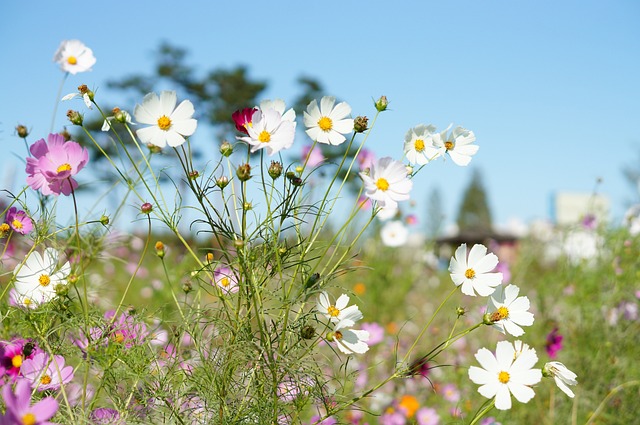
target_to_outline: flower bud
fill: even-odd
[[[57,296],[63,296],[67,295],[68,291],[68,286],[64,284],[57,284],[54,288],[54,290]]]
[[[223,141],[220,147],[220,152],[223,156],[228,157],[233,153],[233,147],[227,140]]]
[[[249,164],[245,163],[245,164],[240,165],[237,169],[236,173],[238,178],[242,181],[248,181],[251,177],[251,167]]]
[[[283,169],[283,167],[281,163],[277,161],[272,161],[268,171],[269,176],[274,180],[275,180],[281,176]]]
[[[78,90],[80,94],[88,96],[89,100],[93,101],[94,99],[94,92],[88,89],[87,85],[83,84],[83,85],[78,86]]]
[[[213,262],[214,258],[214,254],[210,252],[207,252],[205,258],[207,263],[209,263]]]
[[[326,337],[325,337],[327,341],[332,342],[334,341],[334,334],[335,336],[334,332],[331,332],[327,333]]]
[[[188,282],[188,281],[184,283],[182,289],[185,294],[187,294],[192,291],[192,286],[191,282]]]
[[[365,116],[359,116],[354,119],[354,131],[357,133],[361,133],[367,130],[368,126],[368,118]]]
[[[116,121],[124,124],[130,121],[130,116],[126,111],[120,110],[122,109],[115,107],[117,108],[114,108],[112,112],[113,112],[114,118]]]
[[[381,112],[386,110],[388,105],[388,101],[386,97],[387,96],[381,96],[378,100],[374,102],[375,107],[377,111]]]
[[[220,189],[224,189],[229,183],[229,181],[227,177],[226,176],[222,176],[216,179],[216,184]]]
[[[110,223],[110,219],[109,216],[105,215],[102,215],[99,220],[102,225],[106,226]]]
[[[83,122],[83,116],[78,111],[68,110],[67,115],[68,118],[71,123],[75,125],[82,126]]]
[[[251,210],[252,208],[252,203],[250,202],[244,202],[243,205],[243,209],[246,210]]]
[[[290,181],[293,186],[301,186],[303,183],[302,179],[299,177],[293,172],[287,172],[286,175],[287,179]]]
[[[152,212],[153,208],[152,204],[147,202],[142,204],[140,209],[142,213],[146,214],[150,214]]]
[[[414,170],[412,166],[408,165],[406,167],[407,175],[411,176],[413,174],[413,170]]]
[[[16,132],[19,137],[24,139],[25,138],[29,135],[29,132],[26,126],[22,125],[17,125],[15,131],[16,129]]]
[[[463,307],[460,306],[456,308],[456,314],[459,318],[460,317],[466,314],[466,309]]]
[[[165,248],[163,242],[159,241],[158,240],[155,244],[156,255],[160,258],[164,258],[165,254]]]
[[[67,279],[68,283],[71,284],[76,284],[78,280],[78,276],[74,274],[70,274]]]
[[[198,176],[199,178],[199,172],[196,170],[189,172],[188,177],[191,180],[195,180]]]
[[[494,324],[494,320],[492,318],[492,313],[485,313],[483,316],[483,324],[488,325],[492,325]]]
[[[162,148],[158,146],[149,143],[148,142],[147,147],[152,154],[156,154],[161,152],[162,150]]]
[[[315,329],[313,326],[309,325],[305,325],[301,330],[301,337],[304,339],[310,339],[314,338],[315,334]]]

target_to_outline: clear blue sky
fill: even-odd
[[[555,1],[387,1],[261,2],[166,1],[98,2],[62,1],[29,2],[7,1],[0,6],[0,58],[0,143],[4,151],[24,155],[24,145],[14,134],[15,125],[22,122],[32,128],[33,141],[48,134],[55,97],[63,74],[51,60],[61,40],[77,38],[92,48],[98,61],[91,72],[68,77],[63,94],[73,92],[79,83],[98,88],[98,96],[118,98],[105,87],[105,80],[151,71],[154,51],[162,40],[190,50],[189,61],[201,70],[247,64],[251,77],[269,80],[268,97],[291,101],[300,92],[294,80],[302,74],[319,78],[329,93],[351,103],[355,115],[373,115],[370,99],[384,94],[390,99],[392,111],[383,115],[368,144],[380,156],[401,157],[404,134],[412,125],[432,123],[442,130],[451,122],[475,131],[480,149],[469,168],[458,168],[450,161],[427,165],[414,184],[414,196],[421,206],[433,186],[441,187],[447,215],[454,216],[474,166],[482,171],[496,223],[503,223],[513,217],[528,220],[548,217],[551,194],[558,191],[591,192],[598,177],[604,180],[597,190],[611,199],[613,218],[618,219],[634,194],[621,175],[623,165],[640,165],[640,2],[579,0]],[[0,157],[2,188],[16,157],[5,154]],[[55,126],[65,125],[67,104],[59,108]],[[21,182],[23,170],[19,165],[14,177]],[[83,109],[78,101],[72,107]]]

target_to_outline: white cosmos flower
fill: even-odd
[[[476,138],[473,132],[458,126],[452,130],[450,134],[446,134],[451,127],[451,124],[447,129],[439,133],[434,134],[432,138],[433,144],[439,151],[441,155],[448,153],[454,163],[460,166],[465,166],[469,164],[472,156],[476,154],[479,148],[479,145],[472,145]]]
[[[308,105],[307,110],[304,114],[304,124],[307,128],[306,133],[311,139],[320,143],[335,145],[343,143],[347,139],[342,134],[347,134],[353,131],[354,120],[346,117],[351,113],[351,107],[345,102],[335,104],[335,97],[325,96],[320,100],[320,107],[315,99]]]
[[[412,188],[412,181],[409,179],[406,167],[402,162],[396,161],[389,157],[385,157],[374,161],[369,170],[369,173],[361,172],[360,175],[364,182],[365,190],[365,195],[372,200],[377,201],[378,205],[383,208],[393,208],[397,207],[397,201],[409,200],[409,193]]]
[[[531,386],[537,384],[542,379],[542,373],[540,369],[532,369],[538,359],[534,349],[527,349],[518,355],[513,345],[507,341],[499,341],[497,346],[495,355],[486,348],[482,348],[474,355],[482,367],[471,366],[468,371],[469,379],[479,385],[478,392],[486,398],[495,398],[495,407],[500,410],[506,410],[511,408],[511,394],[520,402],[526,403],[533,398],[535,394]]]
[[[409,130],[405,135],[404,152],[409,162],[413,165],[423,165],[436,158],[440,154],[438,149],[433,145],[432,136],[436,129],[433,125],[425,125],[421,124]]]
[[[503,289],[500,285],[490,298],[490,315],[494,327],[503,333],[507,333],[516,337],[523,335],[524,331],[520,326],[531,326],[534,321],[534,315],[528,311],[530,307],[530,303],[527,296],[518,297],[519,291],[518,287],[510,284]]]
[[[398,220],[394,220],[386,223],[382,228],[380,233],[383,244],[390,247],[398,247],[404,245],[407,241],[409,236],[409,232],[407,228],[402,221]]]
[[[379,209],[376,214],[376,218],[377,218],[382,221],[386,221],[393,218],[397,216],[400,210],[399,209],[396,204],[396,206],[392,207],[388,207],[382,208]]]
[[[66,279],[71,269],[68,261],[58,270],[58,252],[53,248],[46,248],[42,255],[36,251],[31,252],[22,264],[18,264],[14,270],[15,282],[16,300],[22,305],[30,307],[31,304],[39,305],[51,301],[56,295],[56,286],[68,284]]]
[[[577,385],[577,375],[566,367],[562,362],[553,361],[545,364],[542,370],[543,376],[548,377],[553,377],[555,382],[559,389],[563,391],[569,398],[574,398],[575,395],[568,385]]]
[[[92,66],[96,63],[96,59],[93,54],[92,50],[86,46],[79,40],[67,40],[62,41],[54,56],[53,61],[59,64],[62,70],[69,73],[74,74],[81,72],[90,71]]]
[[[317,305],[317,310],[333,323],[337,323],[345,320],[350,321],[352,325],[363,317],[361,313],[356,305],[348,306],[349,298],[346,294],[342,294],[336,301],[335,304],[331,303],[329,296],[325,291],[320,293]]]
[[[366,352],[369,348],[367,342],[369,339],[369,332],[364,330],[355,330],[350,328],[355,323],[348,319],[343,319],[336,324],[331,335],[328,339],[335,342],[339,350],[346,354],[351,354],[356,353],[361,354]]]
[[[496,287],[502,283],[503,276],[502,273],[494,273],[490,272],[498,265],[498,257],[494,254],[487,254],[487,249],[484,245],[478,244],[473,246],[467,259],[467,248],[466,244],[462,244],[457,249],[454,256],[451,260],[449,268],[451,278],[456,286],[462,285],[461,292],[467,295],[474,296],[477,294],[481,296],[489,296],[494,292]]]
[[[188,100],[183,100],[176,108],[177,96],[175,91],[162,91],[159,96],[155,93],[149,93],[143,99],[142,104],[135,105],[134,116],[138,123],[151,125],[147,127],[139,129],[135,132],[143,143],[148,143],[162,148],[167,145],[174,147],[182,145],[185,141],[185,137],[191,136],[195,132],[198,122],[192,118],[195,111],[192,103]]]
[[[296,127],[295,116],[295,112],[291,109],[284,114],[285,105],[283,101],[278,100],[274,101],[265,101],[261,103],[260,108],[253,113],[251,125],[246,127],[248,135],[237,138],[251,145],[251,152],[255,152],[260,149],[266,149],[268,154],[272,155],[283,149],[287,149],[292,146],[294,140]]]
[[[82,98],[85,104],[88,109],[92,109],[92,103],[88,93],[86,93],[82,94],[82,93],[81,93],[76,92],[65,95],[61,100],[62,101],[67,101],[76,98]]]

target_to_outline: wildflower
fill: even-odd
[[[416,420],[418,425],[440,425],[440,417],[435,409],[426,407],[424,407],[419,409],[416,413]]]
[[[369,333],[369,340],[367,341],[369,346],[375,345],[383,341],[385,332],[384,328],[378,323],[373,322],[371,323],[362,323],[361,328]],[[355,287],[354,290],[355,293]]]
[[[557,354],[563,347],[562,343],[563,337],[559,332],[558,327],[554,327],[552,331],[547,335],[546,340],[545,348],[548,355],[552,359],[556,358]]]
[[[63,356],[55,355],[51,357],[44,352],[40,352],[31,359],[24,360],[21,369],[22,376],[30,382],[32,388],[36,388],[40,391],[49,390],[58,390],[61,385],[69,383],[72,379],[74,375],[72,366],[65,366],[65,361]]]
[[[60,45],[54,56],[53,61],[59,64],[62,70],[75,75],[80,72],[90,71],[92,66],[96,63],[96,59],[93,54],[93,51],[85,45],[80,40],[63,40]]]
[[[131,115],[126,111],[122,110],[119,108],[114,108],[112,111],[113,115],[106,117],[101,128],[101,131],[108,131],[111,127],[112,124],[111,121],[116,121],[125,124],[133,124],[131,119]]]
[[[377,111],[381,112],[386,110],[388,106],[389,101],[388,103],[387,97],[383,95],[378,100],[374,102],[374,105]]]
[[[307,127],[306,134],[314,141],[325,144],[338,145],[342,143],[347,139],[342,134],[348,134],[354,130],[354,119],[346,118],[351,112],[351,107],[345,102],[335,104],[336,100],[335,97],[325,96],[320,100],[320,107],[315,99],[311,101],[304,113],[304,125]]]
[[[448,136],[447,134],[452,125],[450,125],[447,129],[439,133],[435,133],[432,138],[433,144],[441,155],[448,154],[454,163],[460,166],[465,166],[469,164],[472,156],[477,153],[479,146],[470,144],[476,140],[474,133],[461,127],[454,128]]]
[[[31,358],[41,350],[34,344],[34,342],[22,339],[15,339],[9,342],[4,341],[0,342],[0,369],[3,373],[1,374],[7,375],[15,381],[21,373],[21,368],[24,361]]]
[[[379,425],[405,425],[407,421],[406,417],[401,411],[397,410],[390,405],[385,411],[379,418]]]
[[[497,346],[495,355],[486,348],[479,349],[475,356],[482,368],[471,366],[468,372],[469,378],[475,383],[480,385],[478,392],[486,398],[495,398],[495,407],[500,410],[506,410],[511,408],[511,394],[520,402],[526,403],[533,398],[535,394],[531,386],[539,382],[542,377],[541,369],[532,369],[538,359],[534,349],[528,348],[517,355],[514,345],[507,341],[499,341]]]
[[[317,166],[324,162],[325,158],[320,149],[312,148],[312,145],[305,145],[302,149],[301,159],[303,163],[306,163],[306,166],[312,168]]]
[[[478,244],[473,246],[467,259],[467,248],[466,244],[462,244],[457,249],[454,257],[451,258],[449,269],[451,278],[456,286],[462,285],[462,293],[472,296],[478,295],[483,296],[488,296],[492,294],[497,286],[502,282],[502,273],[491,273],[498,263],[498,257],[494,254],[486,254],[487,249],[484,245]]]
[[[365,148],[361,149],[356,158],[360,171],[365,171],[370,168],[376,159],[375,153],[368,149]]]
[[[355,353],[362,354],[369,350],[367,342],[369,338],[369,333],[364,330],[355,330],[350,328],[354,323],[354,321],[347,317],[335,324],[333,331],[327,336],[327,340],[335,342],[339,350],[346,354],[351,354]]]
[[[365,194],[372,200],[377,201],[378,205],[383,208],[392,207],[397,207],[397,201],[409,200],[409,193],[412,187],[412,182],[408,177],[405,166],[401,162],[396,161],[389,157],[384,157],[374,162],[371,166],[368,174],[361,172],[360,175],[364,182]]]
[[[519,289],[516,285],[508,285],[502,290],[497,290],[490,298],[490,303],[493,311],[490,315],[491,322],[496,329],[503,333],[507,333],[516,337],[521,336],[524,332],[521,326],[531,326],[534,321],[534,315],[528,311],[530,304],[529,300],[526,296],[518,297]]]
[[[236,174],[239,180],[243,182],[247,181],[252,178],[251,173],[251,168],[250,164],[246,163],[239,165],[236,171]]]
[[[575,396],[573,392],[569,387],[569,385],[577,385],[577,375],[571,371],[563,364],[559,362],[553,361],[545,364],[542,370],[543,377],[553,377],[558,388],[571,398]]]
[[[438,156],[440,151],[433,145],[432,136],[436,129],[433,125],[425,125],[421,124],[407,131],[405,137],[404,152],[408,160],[411,164],[424,165]]]
[[[455,384],[447,384],[442,387],[442,390],[443,398],[448,401],[452,403],[457,403],[460,399],[460,391],[456,388]]]
[[[404,245],[407,241],[409,236],[409,232],[407,228],[402,221],[396,220],[386,222],[381,230],[380,234],[383,244],[390,247],[398,247]]]
[[[251,125],[246,126],[247,136],[237,138],[251,145],[251,152],[256,152],[257,150],[265,148],[270,156],[282,150],[290,148],[293,143],[296,129],[295,114],[291,109],[285,113],[285,109],[284,102],[280,100],[274,101],[266,101],[262,102],[259,109],[253,113]]]
[[[334,323],[337,323],[345,319],[350,320],[353,324],[362,318],[362,314],[356,305],[348,306],[349,298],[346,294],[342,294],[336,301],[335,304],[332,304],[327,293],[324,291],[320,293],[317,305],[318,311],[324,315],[329,320]]]
[[[121,420],[119,412],[117,410],[109,408],[97,408],[92,410],[89,416],[92,424],[97,425],[120,425],[125,423]]]
[[[220,288],[222,292],[228,295],[229,294],[238,292],[239,288],[238,281],[230,267],[222,266],[215,269],[214,273],[213,282],[216,286]]]
[[[66,279],[70,272],[71,268],[68,261],[56,271],[58,264],[58,252],[52,248],[46,248],[42,255],[36,251],[31,252],[22,264],[18,264],[14,270],[16,292],[22,297],[26,297],[23,303],[39,305],[51,301],[56,295],[56,286],[68,284]]]
[[[259,109],[255,108],[244,108],[236,111],[232,114],[232,118],[235,124],[236,129],[241,132],[247,135],[249,134],[247,128],[252,126],[252,120],[253,114]]]
[[[134,109],[134,116],[137,122],[151,126],[136,130],[136,133],[143,143],[147,143],[162,148],[167,145],[174,147],[182,145],[185,141],[185,137],[191,136],[195,132],[197,125],[197,120],[193,119],[194,105],[188,100],[183,100],[176,108],[177,96],[175,91],[162,91],[159,96],[155,93],[149,93],[143,99],[142,104],[136,105]]]
[[[10,207],[6,214],[6,220],[8,224],[14,231],[19,233],[23,235],[28,234],[33,228],[33,223],[30,217],[23,211],[19,210],[15,207]]]
[[[140,210],[143,214],[150,214],[153,210],[153,206],[151,203],[147,202],[146,202],[141,205]]]
[[[67,196],[79,186],[73,178],[88,162],[88,151],[73,141],[65,141],[63,136],[56,134],[49,134],[47,141],[40,139],[30,146],[30,151],[33,156],[26,158],[27,183],[32,189],[41,191],[43,195],[53,194],[58,195],[63,194]]]
[[[399,410],[402,410],[407,418],[412,418],[416,413],[420,406],[418,401],[415,396],[409,395],[403,395],[400,400],[398,404]]]
[[[20,380],[16,383],[15,394],[12,390],[12,384],[6,384],[2,389],[2,393],[6,409],[4,416],[0,417],[0,422],[9,424],[42,425],[56,425],[47,421],[54,416],[58,409],[58,402],[52,397],[46,397],[31,406],[31,389],[28,380]]]

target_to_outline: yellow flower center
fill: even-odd
[[[384,191],[388,190],[389,188],[389,182],[384,178],[379,178],[376,182],[376,186],[379,190]]]
[[[21,421],[22,425],[33,425],[37,424],[37,420],[35,415],[32,413],[28,413],[24,415],[23,415],[21,419]]]
[[[61,165],[57,168],[57,173],[60,173],[66,171],[71,171],[72,168],[70,164],[69,163],[65,163]]]
[[[16,355],[12,357],[11,362],[12,366],[16,368],[17,368],[21,367],[23,360],[22,355]]]
[[[324,116],[319,119],[318,124],[321,130],[325,132],[327,132],[331,130],[333,126],[333,124],[331,118]]]
[[[343,337],[342,333],[339,331],[335,331],[334,334],[334,338],[338,340],[341,340]]]
[[[168,131],[171,127],[172,123],[170,118],[165,115],[163,115],[158,119],[157,124],[160,129],[164,131]]]
[[[332,305],[327,308],[327,313],[332,317],[336,317],[339,315],[340,311],[339,309]]]
[[[498,308],[498,310],[491,315],[491,320],[495,322],[496,321],[502,320],[508,317],[509,316],[509,312],[507,308],[503,306],[502,306]]]
[[[220,284],[224,287],[228,287],[230,284],[230,279],[228,277],[224,277],[220,280]]]
[[[269,143],[271,139],[271,134],[265,130],[264,130],[259,134],[258,139],[261,143]]]
[[[505,371],[501,371],[498,376],[498,380],[502,383],[505,384],[509,382],[510,378],[510,377],[509,373]]]
[[[48,375],[45,374],[41,379],[41,384],[46,385],[50,384],[52,380],[52,378]]]
[[[31,303],[32,302],[30,298],[27,298],[25,297],[22,302],[23,302],[24,305],[28,307]]]
[[[46,274],[42,274],[39,278],[39,284],[44,287],[48,286],[50,284],[51,280],[50,281],[50,276]]]
[[[420,139],[416,139],[414,143],[414,147],[417,152],[423,152],[425,147],[424,140]]]
[[[471,279],[475,278],[476,274],[474,270],[470,268],[465,271],[465,276],[467,279]]]
[[[3,222],[0,226],[0,233],[4,233],[9,231],[10,230],[10,226],[8,224],[4,223]]]
[[[15,219],[12,221],[12,225],[14,229],[22,229],[23,227],[23,226],[22,222],[17,219]]]
[[[450,150],[452,150],[454,147],[454,143],[452,141],[448,141],[444,143],[444,145],[447,151]]]
[[[67,59],[68,64],[72,65],[76,65],[77,63],[77,58],[74,56],[69,56]]]

